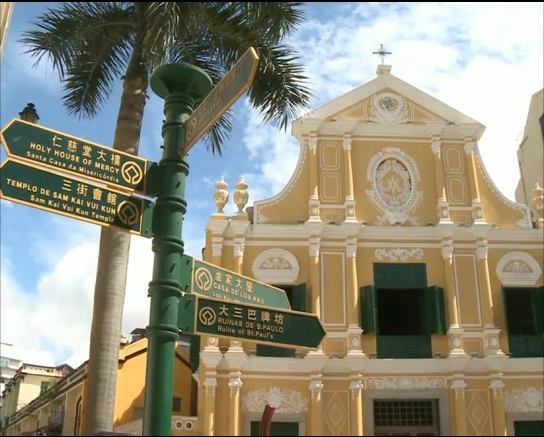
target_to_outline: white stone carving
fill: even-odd
[[[242,399],[242,404],[243,408],[246,412],[262,414],[267,402],[272,401],[276,409],[276,413],[283,414],[299,414],[307,411],[308,399],[299,392],[291,389],[275,387],[250,390]]]
[[[318,257],[320,248],[319,243],[313,243],[309,245],[309,256],[312,257]]]
[[[536,387],[532,386],[524,389],[518,388],[504,390],[503,396],[504,400],[504,404],[506,412],[542,412],[544,409],[544,389],[541,387]]]
[[[524,252],[509,252],[501,258],[497,265],[496,272],[503,286],[534,286],[539,279],[542,273],[541,268],[536,260],[530,255]]]
[[[235,242],[233,247],[234,253],[234,257],[243,257],[244,251],[244,243],[242,242]]]
[[[469,155],[473,153],[474,153],[475,149],[475,143],[471,142],[469,142],[464,145],[465,152],[468,156]]]
[[[345,151],[351,151],[352,141],[350,138],[344,138],[343,143],[343,147]]]
[[[259,224],[266,224],[269,220],[269,218],[264,214],[265,213],[259,212],[257,220],[258,225]]]
[[[431,145],[431,147],[433,154],[436,154],[440,152],[441,148],[441,142],[439,141],[433,141]]]
[[[313,137],[308,140],[308,146],[310,150],[315,150],[317,147],[317,138]]]
[[[312,399],[315,399],[316,395],[321,392],[324,387],[324,386],[321,381],[311,381],[309,385],[309,388],[311,392],[311,395]]]
[[[206,378],[203,384],[205,388],[206,392],[206,396],[210,395],[214,397],[216,393],[217,384],[217,380],[214,376],[214,378]]]
[[[519,220],[516,222],[519,228],[526,229],[532,229],[532,222],[527,217],[523,217],[523,218]]]
[[[447,388],[447,383],[445,378],[437,377],[431,377],[427,378],[423,377],[371,377],[369,378],[365,378],[365,385],[366,389],[390,389],[403,390],[426,389],[443,389]]]
[[[445,259],[451,259],[453,255],[453,247],[451,246],[444,246],[441,250],[441,252],[444,260]]]
[[[367,170],[367,181],[371,182],[372,189],[365,191],[372,203],[380,213],[377,217],[376,224],[381,225],[388,223],[392,225],[407,222],[414,226],[418,225],[417,218],[413,215],[415,210],[421,202],[423,193],[417,190],[417,185],[420,180],[420,173],[414,160],[399,148],[387,147],[371,158]]]
[[[476,250],[477,259],[481,260],[483,259],[487,259],[488,252],[488,248],[485,246],[478,246]]]
[[[286,284],[293,283],[298,277],[300,268],[297,260],[295,256],[286,250],[280,249],[270,249],[262,252],[257,256],[253,264],[252,269],[255,278],[260,281],[273,284]]]
[[[364,387],[362,383],[359,381],[351,381],[350,384],[349,389],[351,392],[351,398],[354,399],[359,396],[361,395],[361,391]]]
[[[221,257],[222,255],[222,244],[220,243],[216,243],[212,244],[212,256],[215,257]]]
[[[419,260],[423,257],[423,250],[419,248],[414,248],[410,249],[400,248],[386,249],[375,249],[375,257],[381,261],[385,259],[389,259],[390,261],[395,262],[399,261],[404,262],[411,258]]]
[[[348,245],[346,248],[346,254],[347,258],[355,258],[357,254],[357,246],[355,245]]]
[[[370,121],[377,123],[391,124],[404,123],[409,119],[408,112],[408,106],[404,98],[400,95],[386,92],[375,95],[371,98],[370,115]]]
[[[239,379],[231,379],[228,384],[230,388],[230,396],[231,398],[239,394],[240,390],[241,389],[243,384],[241,380]]]

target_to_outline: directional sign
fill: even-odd
[[[44,170],[31,165],[22,163],[8,159],[0,167],[0,198],[25,205],[103,226],[111,226],[138,235],[148,238],[152,238],[151,225],[152,212],[154,204],[146,200],[128,196],[127,194]]]
[[[181,153],[186,154],[196,143],[212,126],[236,101],[252,84],[257,68],[259,60],[259,56],[254,48],[250,47],[232,68],[227,73],[204,100],[199,105],[188,119],[186,123],[187,127],[185,133],[185,150]]]
[[[180,272],[180,283],[187,291],[207,297],[261,306],[290,310],[291,306],[284,290],[235,273],[200,260],[184,255]]]
[[[58,131],[51,130],[45,127],[19,120],[14,118],[1,132],[1,138],[8,156],[14,159],[35,164],[74,175],[79,177],[83,177],[125,190],[154,196],[149,187],[147,174],[153,163],[142,158],[107,147]]]
[[[178,328],[182,331],[190,334],[205,335],[249,340],[270,345],[283,345],[308,348],[317,348],[326,335],[324,328],[316,315],[299,312],[282,310],[202,297],[191,294],[185,294],[180,298],[178,310]]]

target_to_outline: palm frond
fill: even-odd
[[[283,45],[265,46],[258,47],[260,58],[259,68],[249,94],[249,99],[252,105],[262,114],[265,123],[278,123],[280,129],[286,129],[289,122],[302,115],[302,111],[308,107],[312,97],[312,93],[307,85],[308,79],[300,62],[298,54],[291,48]]]

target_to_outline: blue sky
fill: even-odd
[[[541,89],[543,76],[542,3],[324,3],[308,3],[308,19],[289,42],[302,52],[315,95],[314,108],[374,78],[378,59],[371,54],[382,42],[393,54],[386,61],[393,65],[392,73],[487,126],[480,148],[487,169],[501,191],[512,200],[519,175],[516,160],[516,138],[523,128],[531,95]],[[2,341],[14,342],[26,360],[47,365],[67,361],[76,366],[87,357],[99,227],[2,201],[1,216]],[[187,186],[188,212],[183,228],[188,253],[198,257],[204,242],[205,221],[214,210],[212,198],[215,180],[224,175],[231,193],[238,178],[243,174],[249,184],[250,202],[276,194],[291,176],[298,156],[298,143],[286,132],[281,132],[272,126],[264,126],[242,97],[234,107],[237,117],[231,137],[222,157],[214,157],[198,144],[190,153],[190,173]],[[46,6],[40,2],[18,3],[15,7],[1,66],[1,126],[17,116],[29,101],[34,103],[40,116],[39,123],[107,146],[111,145],[120,97],[120,82],[98,118],[83,121],[67,115],[61,103],[61,86],[50,65],[43,63],[36,68],[18,41],[21,33]],[[127,335],[133,328],[145,326],[148,315],[147,284],[151,277],[152,258],[149,240],[133,236],[130,258],[123,331]],[[146,107],[139,155],[156,162],[160,159],[162,100],[152,95]]]

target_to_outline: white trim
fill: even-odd
[[[374,400],[384,399],[388,400],[415,399],[426,399],[430,400],[434,399],[438,400],[438,415],[440,434],[446,436],[451,435],[449,392],[447,388],[445,389],[432,389],[410,390],[363,390],[364,398],[364,435],[374,435],[374,423],[373,404]]]
[[[306,419],[307,413],[291,414],[279,413],[275,412],[273,418],[272,422],[298,422],[299,426],[299,436],[306,436]],[[262,413],[243,413],[243,436],[251,436],[251,422],[260,422],[262,418]]]
[[[467,124],[476,124],[483,128],[481,124],[426,93],[391,74],[384,74],[323,105],[294,121],[293,124],[298,124],[303,123],[305,118],[321,119],[325,119],[332,116],[341,111],[347,109],[361,101],[386,88],[396,92],[426,110],[431,112],[444,119],[451,122]]]
[[[262,252],[255,258],[252,268],[253,275],[258,280],[267,283],[273,283],[281,285],[286,284],[292,284],[297,280],[300,270],[298,262],[295,256],[287,250],[276,248],[274,249],[269,249]],[[262,264],[267,260],[271,258],[286,261],[290,268],[277,268],[263,269]]]
[[[514,429],[514,421],[542,421],[542,412],[506,412],[507,422],[508,436],[516,436]]]
[[[478,275],[476,261],[476,256],[473,254],[453,254],[453,263],[454,275],[455,291],[457,299],[458,316],[459,324],[463,328],[467,327],[480,328],[482,327],[482,306],[479,286],[478,279]],[[461,298],[461,294],[459,288],[458,278],[461,277],[457,270],[457,266],[456,259],[461,257],[468,257],[472,258],[473,262],[473,270],[476,296],[477,298],[478,324],[466,324],[462,322]],[[464,294],[468,291],[464,290]]]
[[[335,251],[320,251],[320,265],[321,285],[320,289],[321,297],[321,321],[325,328],[330,327],[345,327],[347,324],[347,313],[346,290],[346,280],[345,257],[345,252]],[[324,276],[326,270],[324,260],[324,255],[337,255],[341,256],[342,266],[341,273],[342,283],[341,292],[337,292],[335,296],[341,297],[342,301],[342,323],[327,323],[325,316],[325,280]]]
[[[503,286],[519,286],[524,287],[531,286],[535,286],[537,282],[542,274],[542,270],[537,261],[530,255],[524,252],[514,251],[515,252],[510,252],[503,256],[497,264],[496,271],[497,276]],[[505,271],[510,263],[517,263],[519,264],[517,266],[514,264],[510,269],[510,271]],[[524,271],[522,270],[529,267],[530,271]],[[512,269],[517,267],[519,272]]]
[[[347,421],[347,435],[350,435],[351,425],[351,403],[349,390],[332,390],[322,389],[322,399],[324,399],[324,394],[328,392],[332,394],[326,406],[323,401],[321,410],[322,430],[327,426],[331,431],[339,433],[339,431]],[[334,408],[334,406],[330,407],[337,396],[340,407],[344,410],[345,420],[334,423],[331,426],[326,422],[329,408]],[[341,396],[345,397],[343,405]],[[321,432],[325,435],[325,433]]]
[[[481,433],[488,422],[491,429],[490,435],[494,437],[494,427],[492,415],[492,406],[490,396],[490,389],[465,389],[465,400],[469,394],[474,393],[472,399],[466,403],[466,415],[468,422],[477,433],[476,435],[486,435]],[[487,417],[484,416],[485,420],[480,426],[480,430],[476,429],[476,425],[479,425],[472,422],[469,410],[472,402],[477,402],[477,398],[482,391],[487,400]],[[482,398],[478,398],[482,401],[483,402]]]

